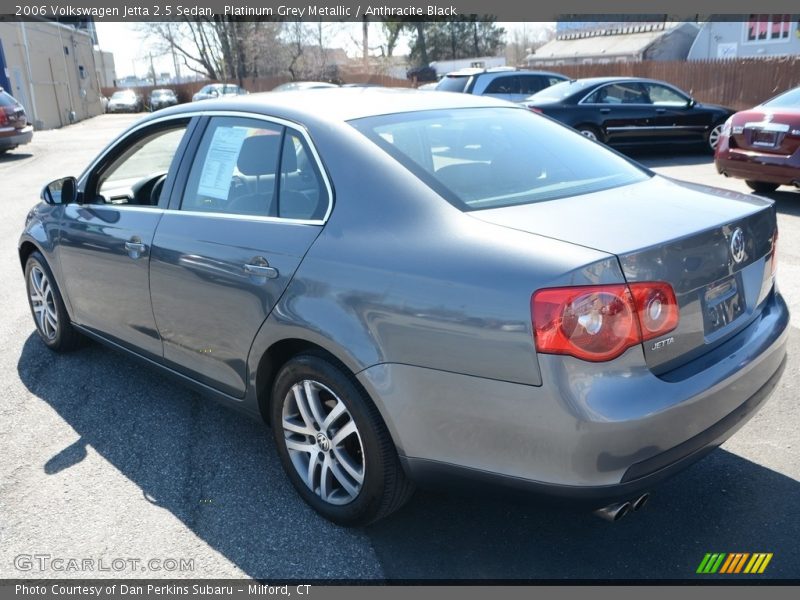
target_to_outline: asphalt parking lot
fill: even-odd
[[[573,509],[461,492],[449,495],[418,492],[407,507],[389,519],[365,529],[339,529],[320,518],[297,497],[285,477],[264,426],[202,398],[154,372],[96,344],[64,357],[48,352],[35,335],[15,246],[26,215],[47,180],[78,173],[100,149],[137,116],[105,115],[64,129],[36,133],[32,144],[0,158],[0,306],[0,578],[77,577],[187,577],[324,578],[653,579],[690,578],[706,552],[774,552],[765,575],[748,577],[800,579],[800,410],[797,405],[800,382],[800,192],[783,188],[773,195],[780,213],[779,284],[794,312],[789,344],[791,358],[779,388],[761,412],[722,448],[656,490],[647,508],[613,525]],[[707,154],[644,154],[635,158],[667,176],[747,192],[743,182],[718,176]],[[78,559],[78,570],[40,569],[49,559]],[[182,570],[170,570],[180,559],[194,561]]]

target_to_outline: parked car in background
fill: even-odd
[[[329,88],[340,87],[336,84],[326,82],[306,81],[295,81],[282,84],[275,87],[270,91],[277,92],[299,90]]]
[[[752,190],[762,193],[774,192],[780,185],[793,185],[800,188],[800,86],[781,94],[751,109],[734,114],[724,125],[715,157],[716,168],[722,175],[744,179]]]
[[[140,112],[143,108],[143,101],[141,96],[132,90],[123,90],[114,92],[109,100],[107,110],[109,113],[120,112]]]
[[[235,84],[219,83],[206,85],[193,95],[192,102],[223,97],[245,95],[249,93],[246,90]]]
[[[549,119],[497,98],[403,90],[339,88],[272,94],[169,108],[135,123],[95,159],[79,178],[68,177],[49,184],[28,216],[18,247],[33,321],[40,341],[55,352],[74,349],[84,334],[140,358],[221,401],[271,423],[279,459],[300,496],[321,514],[340,524],[365,524],[387,515],[407,501],[415,481],[444,485],[451,478],[582,499],[612,521],[643,504],[651,487],[708,453],[740,428],[764,404],[784,370],[790,313],[775,284],[776,212],[772,201],[664,178]],[[85,377],[66,362],[58,362],[60,377]]]
[[[687,93],[663,81],[629,77],[600,77],[566,81],[548,88],[527,99],[522,103],[530,109],[553,118],[577,130],[585,136],[612,146],[628,147],[643,146],[649,147],[670,144],[704,144],[710,151],[716,147],[723,124],[734,111],[723,107],[699,103]]]
[[[497,67],[488,69],[474,68],[466,68],[445,75],[436,86],[436,90],[489,96],[515,102],[519,102],[532,95],[555,84],[570,80],[565,75],[544,71],[533,71],[521,70],[511,67]]]
[[[108,111],[109,98],[103,95],[102,94],[99,98],[99,99],[103,113],[107,113]]]
[[[170,106],[178,105],[178,99],[176,93],[171,89],[155,89],[150,93],[149,100],[149,104],[151,111],[153,111]]]
[[[27,115],[25,109],[16,99],[6,92],[0,86],[0,155],[19,146],[31,142],[33,135],[33,126],[29,124]]]

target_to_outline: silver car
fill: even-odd
[[[72,350],[88,337],[120,350],[218,400],[270,423],[278,453],[298,494],[325,517],[344,525],[370,523],[401,507],[417,484],[442,486],[454,481],[515,487],[585,502],[612,520],[642,505],[652,486],[716,448],[763,405],[784,369],[789,314],[775,284],[776,216],[770,200],[665,179],[541,115],[506,102],[469,95],[378,89],[318,90],[259,95],[169,108],[140,120],[105,149],[80,176],[53,181],[30,213],[18,246],[32,314],[41,341],[55,351]]]
[[[232,96],[245,95],[249,93],[238,85],[230,84],[216,83],[218,84],[209,84],[204,86],[196,93],[192,97],[193,102],[204,100],[222,98]]]

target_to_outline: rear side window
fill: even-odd
[[[181,207],[185,211],[235,214],[294,219],[315,220],[324,218],[328,205],[328,194],[317,165],[301,135],[282,126],[255,119],[228,117],[213,118],[204,134],[189,175]]]
[[[520,93],[527,95],[531,95],[549,86],[550,84],[547,78],[543,76],[533,75],[520,75]]]
[[[469,80],[469,76],[445,76],[435,88],[440,91],[456,92],[460,93],[465,92],[467,84]]]
[[[451,203],[465,211],[532,203],[603,190],[645,180],[650,175],[623,158],[561,125],[523,109],[513,108],[482,108],[416,112],[366,118],[352,121],[352,125]]]
[[[520,78],[517,76],[506,76],[504,77],[497,77],[488,84],[483,94],[520,94]]]

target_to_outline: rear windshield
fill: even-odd
[[[467,83],[469,80],[469,76],[445,76],[439,83],[436,88],[436,90],[441,91],[456,92],[460,93],[465,91]]]
[[[0,107],[16,106],[17,102],[13,97],[4,91],[0,91]]]
[[[763,106],[775,108],[791,108],[800,109],[800,87],[798,87],[782,94],[764,103]]]
[[[613,152],[587,139],[574,131],[525,109],[511,107],[455,109],[396,114],[365,118],[349,122],[353,126],[455,206],[465,211],[493,208],[532,203],[594,192],[645,180],[649,174]]]
[[[117,91],[119,92],[115,92],[112,96],[112,99],[123,99],[133,97],[136,95],[132,92],[130,91]]]

